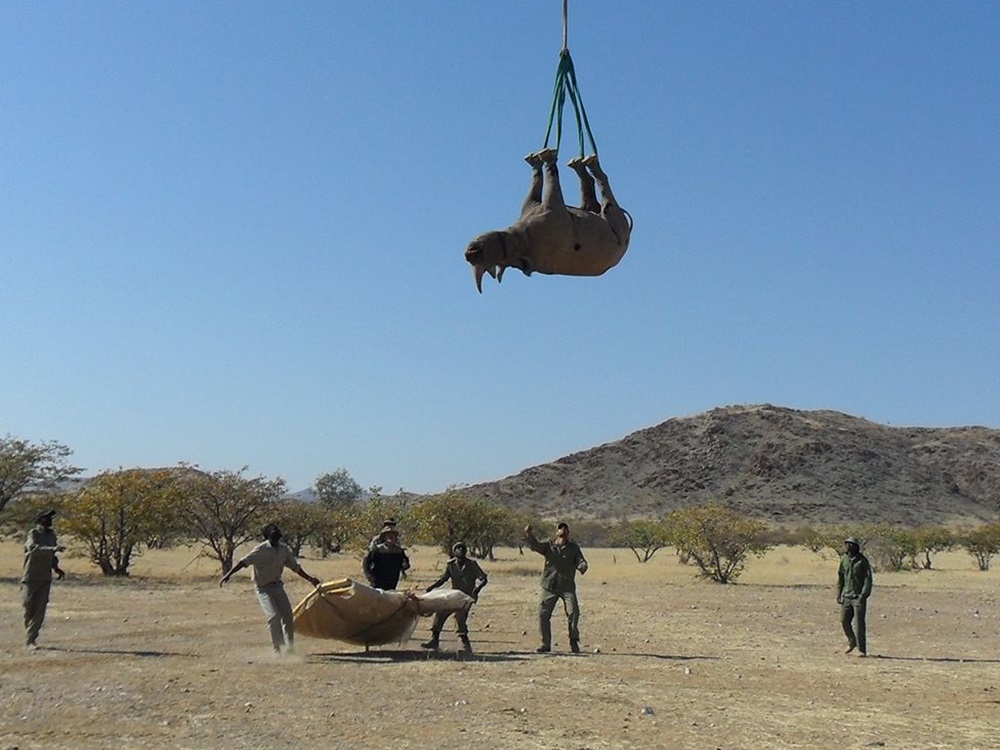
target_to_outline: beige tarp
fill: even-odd
[[[437,612],[456,612],[472,604],[472,598],[457,590],[438,590],[428,593],[385,591],[346,578],[321,584],[293,609],[295,634],[318,638],[333,639],[364,646],[404,642],[410,638],[420,617]]]

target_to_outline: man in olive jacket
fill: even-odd
[[[32,650],[36,649],[36,641],[45,618],[47,606],[49,600],[53,571],[60,580],[66,575],[60,568],[57,553],[64,551],[65,547],[58,544],[53,527],[54,510],[47,510],[39,513],[36,517],[36,526],[30,530],[26,539],[21,584],[27,649]]]
[[[866,631],[866,614],[867,600],[871,593],[873,582],[872,568],[868,560],[861,552],[858,540],[854,537],[850,537],[845,540],[846,554],[841,556],[838,577],[837,600],[841,607],[841,620],[844,632],[848,640],[848,647],[845,653],[852,653],[857,647],[860,657],[867,656]]]
[[[576,595],[575,576],[577,572],[585,575],[588,565],[579,546],[570,540],[569,528],[566,523],[558,523],[555,540],[540,543],[535,537],[529,524],[524,531],[528,546],[534,551],[546,557],[541,581],[542,591],[539,607],[539,626],[541,637],[541,646],[535,650],[541,654],[551,651],[551,616],[557,601],[561,598],[567,616],[570,646],[573,653],[580,653],[579,623],[580,611]]]

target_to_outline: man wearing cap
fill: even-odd
[[[848,641],[848,647],[845,653],[852,653],[857,647],[860,658],[867,656],[866,631],[866,614],[867,600],[871,593],[873,582],[872,570],[869,561],[860,551],[860,544],[855,537],[850,537],[845,540],[846,553],[841,556],[838,574],[837,600],[841,607],[841,622]]]
[[[44,620],[50,593],[53,570],[61,581],[65,573],[60,569],[57,554],[65,550],[64,546],[58,545],[56,536],[52,527],[55,510],[48,510],[39,513],[35,519],[37,525],[29,531],[25,545],[25,553],[21,580],[24,623],[26,630],[26,645],[29,650],[37,649],[36,641]]]
[[[398,584],[402,572],[409,569],[410,564],[404,548],[398,544],[398,533],[395,526],[384,526],[379,536],[380,540],[377,544],[369,549],[362,563],[364,573],[371,586],[384,590],[394,590]]]
[[[542,644],[536,650],[539,654],[551,651],[551,616],[557,601],[561,599],[567,616],[570,647],[573,653],[580,653],[579,619],[580,614],[575,585],[575,573],[585,574],[588,566],[579,546],[570,540],[569,526],[565,523],[558,523],[555,540],[542,542],[535,538],[531,524],[523,530],[528,546],[534,551],[546,557],[541,581],[542,591],[539,607],[539,626]]]
[[[386,529],[396,529],[397,525],[397,521],[393,518],[387,518],[382,523],[382,530],[371,539],[369,546],[370,551],[384,540],[383,534]]]
[[[442,575],[425,590],[429,592],[451,580],[452,589],[460,590],[477,602],[479,593],[488,583],[487,575],[476,561],[467,556],[467,545],[463,542],[457,542],[451,547],[453,556],[448,562]],[[471,605],[455,613],[456,631],[462,643],[463,651],[471,654],[472,648],[468,636],[468,619]],[[441,632],[447,619],[451,613],[439,612],[434,615],[431,638],[420,646],[429,649],[438,649]]]
[[[271,523],[262,528],[262,535],[265,540],[233,566],[220,580],[221,588],[235,572],[252,565],[252,574],[259,603],[266,616],[274,651],[279,654],[283,645],[290,651],[294,646],[294,631],[292,607],[283,586],[282,577],[283,569],[287,567],[314,586],[318,586],[320,581],[303,570],[290,547],[281,542],[282,532],[276,524]]]

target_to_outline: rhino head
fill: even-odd
[[[506,267],[520,268],[527,276],[531,274],[531,265],[525,257],[510,257],[510,247],[511,239],[506,231],[489,231],[478,236],[470,242],[465,252],[465,259],[472,265],[474,278],[478,292],[482,293],[482,280],[484,275],[488,274],[500,282]]]

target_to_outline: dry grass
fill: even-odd
[[[0,682],[0,748],[321,748],[676,748],[900,748],[994,748],[1000,716],[1000,625],[996,572],[980,573],[962,552],[939,556],[940,571],[878,575],[869,615],[871,659],[844,656],[833,589],[837,563],[798,549],[778,548],[762,559],[751,559],[739,586],[704,583],[665,550],[643,566],[626,550],[587,550],[592,569],[580,582],[585,654],[536,656],[535,608],[540,557],[508,550],[486,567],[492,579],[471,619],[475,656],[459,659],[453,634],[447,633],[441,655],[429,656],[416,643],[364,652],[342,643],[301,639],[298,656],[274,659],[249,580],[243,573],[220,591],[215,564],[186,549],[149,553],[136,563],[132,581],[103,581],[80,559],[68,559],[69,580],[56,584],[39,652],[23,651],[18,592],[19,545],[8,542],[0,546],[0,609],[3,613]],[[325,579],[357,574],[358,561],[347,555],[326,560],[304,558],[306,569]],[[411,584],[424,584],[437,576],[443,558],[431,549],[416,549]],[[290,575],[287,584],[293,600],[307,593],[308,584]],[[556,651],[566,650],[564,618],[556,612]]]

